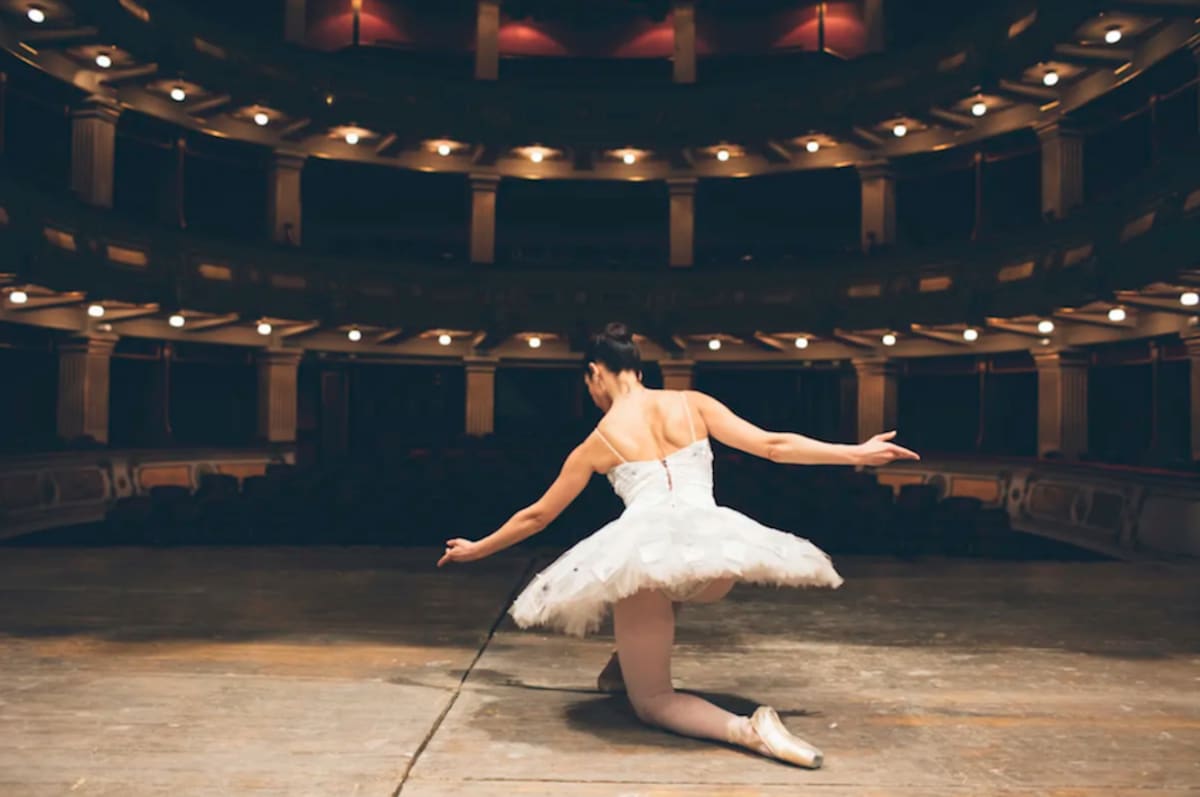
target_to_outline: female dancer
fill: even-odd
[[[670,659],[674,636],[673,602],[716,602],[738,581],[778,585],[839,587],[843,581],[826,554],[807,540],[766,527],[729,508],[717,506],[713,497],[711,436],[729,446],[783,464],[880,465],[918,455],[890,442],[895,432],[878,435],[859,445],[829,444],[796,434],[765,431],[738,417],[718,401],[698,391],[649,390],[641,384],[641,356],[626,327],[612,323],[591,341],[585,359],[585,381],[592,399],[605,414],[594,432],[569,455],[558,477],[541,498],[516,514],[495,532],[480,540],[450,539],[438,564],[478,560],[539,533],[577,497],[594,473],[604,473],[627,507],[620,517],[577,544],[535,577],[508,609],[518,626],[544,625],[580,637],[598,627],[609,605],[613,605],[616,655],[600,678],[622,677],[632,706],[641,721],[685,735],[728,742],[800,766],[817,769],[824,759],[820,751],[788,732],[773,709],[762,705],[750,717],[734,715],[694,695],[675,692],[671,682]]]

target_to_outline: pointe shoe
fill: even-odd
[[[606,665],[597,678],[597,689],[601,692],[619,693],[627,691],[617,655],[615,651]]]
[[[805,768],[816,769],[823,765],[823,752],[790,733],[774,709],[768,706],[759,706],[750,718],[750,725],[774,758]]]

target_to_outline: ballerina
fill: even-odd
[[[611,605],[617,650],[599,677],[601,689],[623,687],[640,721],[684,735],[730,743],[802,767],[819,768],[824,760],[820,750],[789,732],[771,706],[759,706],[751,716],[734,715],[699,697],[673,690],[670,664],[677,604],[717,602],[738,582],[835,588],[844,583],[828,555],[806,539],[767,527],[730,508],[718,506],[713,498],[711,437],[731,447],[778,463],[877,466],[919,456],[891,441],[896,432],[877,435],[859,445],[831,444],[791,433],[765,431],[739,417],[714,398],[698,391],[653,390],[642,386],[640,351],[624,325],[614,323],[591,339],[585,358],[585,381],[592,399],[605,414],[594,431],[568,456],[558,477],[538,501],[517,512],[495,532],[479,540],[449,539],[438,565],[482,559],[540,532],[577,497],[594,473],[604,473],[626,506],[621,516],[578,543],[538,574],[517,597],[508,611],[520,628],[542,625],[578,637],[596,630]]]

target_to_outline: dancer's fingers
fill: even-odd
[[[875,438],[876,439],[884,442],[892,440],[896,435],[898,433],[894,430],[876,435]]]

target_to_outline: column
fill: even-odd
[[[105,99],[94,97],[87,99],[72,111],[72,153],[71,188],[82,201],[95,206],[111,208],[113,201],[116,126],[120,113],[119,107]]]
[[[83,439],[90,439],[98,443],[108,443],[109,433],[110,365],[117,336],[96,334],[74,338],[64,342],[58,346],[59,366],[57,408],[57,433],[59,438],[68,442]]]
[[[285,0],[284,36],[286,41],[297,44],[304,44],[307,33],[307,0]]]
[[[493,263],[495,258],[496,205],[498,186],[501,178],[493,175],[471,175],[470,180],[472,194],[470,242],[470,260],[475,263]]]
[[[1041,458],[1051,453],[1073,461],[1088,450],[1088,371],[1089,359],[1086,352],[1075,350],[1037,351],[1033,353],[1038,376],[1038,453]]]
[[[299,246],[301,242],[302,204],[301,182],[305,155],[277,150],[274,155],[268,178],[268,222],[272,240],[281,244]]]
[[[259,351],[257,364],[258,374],[258,437],[268,443],[295,443],[297,436],[298,368],[303,351],[291,349],[265,349]]]
[[[672,4],[672,19],[674,31],[673,78],[675,83],[691,84],[696,82],[697,70],[696,35],[696,12],[694,0],[676,0]]]
[[[863,18],[866,31],[866,51],[871,52],[882,52],[886,46],[886,36],[884,6],[884,0],[863,0]]]
[[[663,383],[663,389],[668,390],[693,390],[694,378],[694,360],[663,360],[659,362]]]
[[[896,217],[895,176],[889,163],[885,162],[865,163],[858,167],[861,186],[861,243],[864,252],[869,252],[879,247],[893,245],[896,240]]]
[[[1200,464],[1200,334],[1184,338],[1188,351],[1190,372],[1189,412],[1190,426],[1190,457],[1192,462]]]
[[[864,441],[874,435],[896,429],[898,384],[896,363],[885,359],[873,358],[852,360],[856,376],[857,442]]]
[[[466,372],[466,397],[465,430],[469,436],[485,436],[494,432],[495,409],[495,374],[498,360],[491,358],[469,357],[464,360]]]
[[[694,178],[668,179],[669,197],[669,265],[675,267],[690,267],[694,265],[695,195],[698,181]]]
[[[1038,129],[1037,133],[1041,148],[1041,188],[1043,217],[1050,219],[1063,219],[1083,201],[1083,137],[1080,132],[1060,123],[1054,123]]]
[[[349,391],[350,385],[347,372],[344,368],[334,367],[320,372],[320,460],[325,463],[336,462],[344,459],[348,452],[349,444]]]
[[[498,80],[499,54],[498,38],[500,22],[500,0],[478,0],[475,61],[475,79],[480,80]]]

